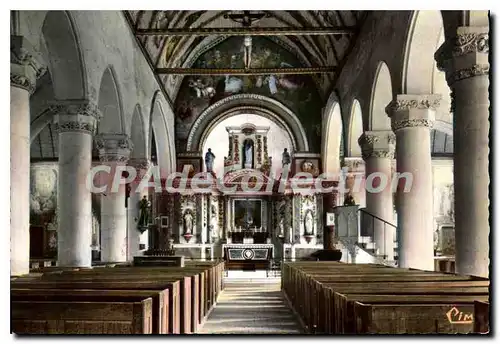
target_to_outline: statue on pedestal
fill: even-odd
[[[253,160],[253,144],[251,140],[245,140],[244,145],[244,167],[247,168],[252,168]]]
[[[314,219],[313,218],[312,213],[309,209],[305,215],[304,222],[304,235],[311,236],[309,235],[313,235],[313,232],[314,228],[313,223]]]
[[[193,217],[191,213],[192,212],[186,211],[183,218],[184,222],[184,234],[192,234],[193,224]]]
[[[213,172],[213,167],[215,156],[212,152],[210,147],[208,150],[205,156],[205,160],[206,168],[207,172]]]
[[[140,214],[138,222],[138,226],[137,224],[139,230],[143,230],[147,228],[150,222],[150,213],[151,203],[147,198],[147,196],[143,196],[142,200],[139,203]]]

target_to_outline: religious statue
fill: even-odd
[[[309,209],[306,214],[304,220],[304,235],[313,235],[313,223],[314,219],[313,218],[312,213]]]
[[[245,158],[244,165],[245,163],[245,168],[251,168],[253,161],[253,146],[251,141],[247,140],[246,139],[244,149],[245,154]]]
[[[279,230],[278,237],[282,238],[283,236],[284,238],[284,217],[281,217],[279,221],[278,228]]]
[[[208,151],[205,156],[205,160],[206,168],[207,172],[213,172],[213,165],[215,157],[216,156],[212,153],[211,148],[208,148]]]
[[[244,39],[244,48],[243,46],[244,52],[244,63],[245,69],[250,69],[251,60],[252,44],[252,37],[250,36],[245,36]]]
[[[287,148],[285,148],[282,154],[282,167],[286,166],[284,165],[289,165],[291,162],[291,158],[290,154],[287,150]]]
[[[139,202],[139,206],[140,214],[138,222],[138,229],[144,228],[148,227],[150,218],[150,212],[151,204],[147,198],[147,196],[143,196],[143,199]]]
[[[192,234],[193,224],[193,217],[191,213],[192,212],[186,211],[183,218],[184,222],[184,234]]]

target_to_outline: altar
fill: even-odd
[[[274,244],[223,244],[223,258],[225,262],[225,266],[227,270],[234,269],[249,270],[268,269],[274,256]]]

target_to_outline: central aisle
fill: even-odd
[[[209,315],[208,319],[199,333],[208,334],[300,334],[302,329],[291,310],[287,307],[280,289],[280,278],[265,278],[263,279],[226,279],[224,288],[214,309]]]

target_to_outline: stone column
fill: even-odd
[[[149,230],[145,230],[142,234],[138,229],[138,222],[140,214],[139,203],[143,196],[148,196],[148,191],[147,187],[142,190],[137,190],[137,187],[148,170],[153,165],[148,159],[138,158],[132,158],[128,161],[128,165],[132,167],[136,170],[137,174],[136,180],[130,184],[130,192],[128,201],[127,214],[128,219],[127,224],[128,251],[127,260],[132,261],[134,256],[137,256],[141,254],[140,245],[144,245],[144,250],[148,250],[149,236]]]
[[[397,207],[399,236],[398,240],[399,256],[399,267],[406,268],[412,268],[434,271],[433,218],[433,192],[430,129],[435,119],[435,113],[442,95],[399,95],[388,106],[386,110],[391,118],[392,128],[396,135],[396,147],[397,172],[402,177],[406,175],[410,178],[399,182],[397,193]]]
[[[456,273],[467,274],[485,277],[489,276],[489,233],[490,229],[489,216],[489,162],[488,158],[489,150],[488,144],[489,124],[489,44],[489,27],[458,27],[455,39],[446,41],[435,54],[439,69],[446,71],[448,84],[452,90],[452,106],[454,125],[454,179],[455,201],[455,223]]]
[[[20,36],[11,36],[11,65],[10,80],[11,84],[10,117],[10,160],[11,164],[10,175],[11,186],[10,191],[10,212],[11,224],[10,231],[11,275],[20,275],[29,273],[29,259],[30,241],[29,236],[30,178],[30,96],[35,89],[37,78],[45,71],[39,62],[39,56],[33,55],[34,50],[26,39]]]
[[[361,208],[365,207],[366,203],[366,195],[364,187],[365,181],[365,164],[362,157],[344,157],[343,159],[342,166],[347,168],[346,188],[353,197],[355,201]]]
[[[323,193],[323,200],[324,218],[325,224],[324,239],[324,243],[323,247],[327,250],[331,250],[335,249],[335,225],[326,225],[326,217],[327,213],[334,213],[334,209],[336,205],[336,192]]]
[[[393,215],[393,204],[391,184],[391,166],[394,155],[395,143],[395,134],[391,131],[366,131],[359,137],[358,142],[362,149],[362,154],[365,161],[366,179],[365,185],[366,193],[366,211],[375,217],[368,216],[366,222],[362,220],[362,226],[369,226],[373,234],[375,245],[375,254],[379,256],[384,256],[388,260],[394,260],[394,227],[386,223],[392,223]]]
[[[113,190],[113,184],[117,184],[115,170],[117,166],[126,165],[133,145],[127,135],[123,134],[99,134],[96,138],[96,145],[99,151],[99,157],[101,162],[111,167],[110,177],[106,181],[106,191],[102,192],[101,203],[101,261],[106,262],[126,262],[128,250],[127,223],[127,210],[125,206],[125,185],[120,185],[117,190]],[[117,178],[123,178],[120,174]]]
[[[55,128],[58,132],[59,147],[58,199],[57,204],[59,217],[58,236],[58,266],[91,267],[92,226],[91,191],[86,182],[91,170],[92,162],[91,154],[93,134],[95,133],[97,123],[100,117],[100,112],[95,104],[86,100],[60,102],[52,108],[55,114]]]

